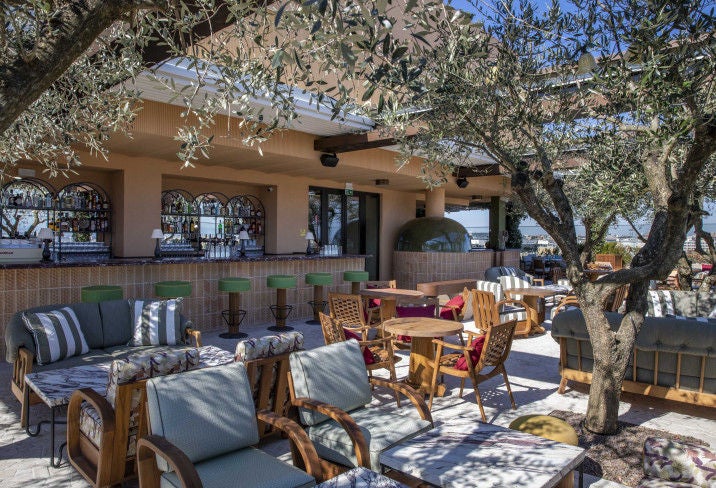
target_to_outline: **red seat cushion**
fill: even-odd
[[[471,346],[473,349],[470,353],[470,358],[473,366],[477,364],[479,360],[484,346],[485,340],[485,335],[479,335],[472,341]],[[466,371],[468,370],[467,362],[464,356],[459,358],[455,365],[455,369]]]
[[[465,304],[462,294],[459,294],[448,301],[445,306],[441,308],[440,313],[440,317],[447,320],[454,320],[453,311],[453,307],[459,310],[460,314]]]
[[[433,318],[435,313],[435,305],[430,305],[428,306],[396,306],[396,315],[398,318],[413,317],[426,317]],[[411,336],[397,335],[397,340],[407,343],[411,343]]]
[[[375,359],[372,352],[370,351],[368,347],[363,347],[362,350],[364,361],[366,365],[375,364]],[[346,339],[354,339],[361,342],[362,338],[352,331],[344,328],[344,332]]]

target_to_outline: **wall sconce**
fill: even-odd
[[[468,181],[466,177],[463,176],[461,177],[456,178],[455,182],[458,187],[458,188],[463,189],[467,187],[469,182]]]
[[[154,257],[156,258],[160,258],[161,256],[160,242],[164,237],[164,235],[161,229],[154,229],[151,234],[151,238],[156,239],[156,243],[154,253]]]
[[[321,154],[320,159],[321,164],[325,167],[334,167],[338,165],[339,159],[335,153],[331,154],[323,153],[325,154]]]
[[[311,231],[307,231],[305,235],[305,238],[307,242],[306,254],[309,255],[313,253],[312,245],[315,238],[313,232]]]
[[[245,248],[247,239],[248,240],[250,240],[250,236],[246,230],[242,229],[239,233],[238,238],[239,239],[241,243],[240,250],[240,256],[245,256],[246,254],[246,248]]]
[[[51,255],[49,246],[50,242],[54,239],[54,233],[51,229],[47,228],[41,228],[38,232],[37,237],[44,242],[44,245],[42,255],[42,261],[50,261]]]

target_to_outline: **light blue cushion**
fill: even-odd
[[[245,367],[241,362],[197,370],[152,379],[147,382],[147,401],[152,433],[164,437],[184,452],[192,462],[196,463],[258,443],[259,439],[254,405]],[[160,470],[167,471],[168,467],[163,461],[157,460]]]
[[[247,488],[287,488],[316,486],[314,478],[292,465],[285,463],[262,451],[254,448],[247,448],[210,459],[194,465],[204,488],[241,486]],[[177,476],[173,471],[162,474],[160,487],[165,488],[183,488]]]
[[[305,351],[294,352],[290,356],[290,363],[296,397],[305,397],[333,405],[347,412],[364,406],[372,401],[371,390],[363,356],[357,341],[349,340]],[[328,419],[328,417],[310,410],[299,409],[300,417],[304,425],[315,425]]]
[[[410,414],[404,414],[372,408],[364,408],[351,411],[351,416],[360,428],[369,446],[371,469],[380,472],[380,466],[379,458],[381,452],[392,447],[397,444],[431,429],[431,425],[429,421],[417,418]],[[313,442],[320,457],[348,466],[357,466],[353,445],[347,433],[337,422],[331,420],[308,428],[307,433]]]

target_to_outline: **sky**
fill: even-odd
[[[477,227],[476,231],[481,232],[485,232],[489,224],[489,211],[474,209],[456,212],[446,213],[446,217],[457,221],[470,230],[469,228]],[[704,229],[708,232],[716,232],[716,203],[712,202],[705,209],[711,214],[704,219]],[[546,234],[537,224],[534,220],[528,217],[521,223],[520,228],[523,234]],[[627,235],[634,235],[629,225],[624,221],[620,219],[615,227],[612,228],[610,234]]]

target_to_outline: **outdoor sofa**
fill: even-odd
[[[173,346],[133,346],[128,344],[133,337],[134,321],[130,300],[123,299],[89,303],[80,303],[49,305],[32,308],[15,313],[5,329],[6,361],[14,365],[10,389],[21,403],[21,426],[26,427],[28,405],[40,402],[39,397],[30,392],[29,403],[25,405],[25,374],[32,372],[45,371],[106,362],[126,358],[129,354],[139,352],[148,352],[156,348],[166,349]],[[59,310],[65,308],[71,309],[76,317],[89,350],[85,354],[69,356],[47,364],[39,364],[36,357],[36,344],[23,319],[23,314],[36,313],[46,313]],[[192,329],[191,323],[180,313],[177,325],[177,347],[185,347],[190,338],[196,347],[201,346],[201,333]],[[136,300],[145,303],[153,300]]]
[[[669,316],[647,316],[641,329],[637,335],[633,352],[623,381],[623,390],[683,402],[716,407],[716,319],[708,316],[688,317],[679,314],[713,311],[715,303],[713,294],[697,294],[693,292],[669,292],[674,314]],[[552,321],[552,336],[560,345],[560,373],[562,378],[558,392],[563,393],[568,380],[586,383],[592,382],[593,352],[581,309],[573,308],[557,314]],[[607,311],[606,315],[613,330],[618,328],[622,314]]]

